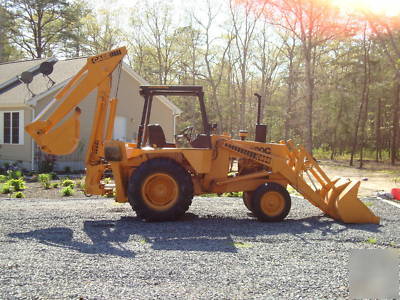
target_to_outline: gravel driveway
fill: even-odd
[[[321,212],[303,199],[293,198],[292,209],[287,219],[281,223],[261,223],[254,220],[247,212],[239,198],[202,198],[195,199],[188,214],[181,221],[164,223],[146,223],[138,220],[128,204],[116,204],[110,199],[97,198],[49,200],[37,199],[0,199],[0,299],[27,298],[56,299],[60,298],[109,299],[180,298],[220,299],[267,298],[329,298],[348,297],[348,265],[350,250],[357,248],[400,248],[400,236],[398,228],[399,209],[372,198],[367,200],[374,212],[382,217],[381,225],[343,225],[323,216]]]

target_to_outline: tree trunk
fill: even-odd
[[[368,77],[367,60],[366,39],[366,28],[364,28],[363,41],[364,53],[363,57],[364,65],[364,75],[363,84],[360,103],[359,111],[356,123],[351,154],[349,165],[353,167],[354,160],[354,156],[357,150],[358,142],[358,136],[360,124],[362,118],[365,105],[365,101],[367,92],[368,84]]]
[[[311,53],[312,49],[310,47],[304,46],[305,72],[306,94],[305,117],[305,137],[304,135],[305,142],[305,146],[308,152],[312,154],[313,142],[312,135],[313,137],[313,126],[312,122],[313,108],[314,86],[314,79],[312,75],[313,74],[312,70]]]
[[[223,118],[219,102],[217,94],[217,86],[216,88],[213,84],[212,87],[212,97],[211,97],[214,104],[217,112],[218,119],[219,125],[218,123],[219,128],[218,128],[222,133],[224,129],[224,118]]]
[[[331,150],[331,154],[330,159],[333,160],[336,154],[337,142],[337,133],[338,125],[339,125],[343,110],[344,98],[345,97],[341,97],[339,109],[335,124],[333,133],[333,137]]]
[[[363,168],[363,151],[365,138],[366,130],[366,123],[368,116],[368,112],[369,96],[368,87],[367,90],[364,101],[364,112],[361,124],[361,128],[360,145],[360,162],[359,167],[360,169]]]
[[[5,61],[4,52],[5,36],[4,27],[3,25],[5,22],[3,14],[2,7],[0,7],[0,63]]]
[[[246,129],[245,122],[245,115],[246,95],[246,77],[245,70],[241,70],[241,81],[242,79],[240,90],[240,119],[239,117],[240,128],[241,130],[245,130]]]
[[[375,159],[377,163],[380,160],[381,156],[381,116],[382,104],[382,100],[380,97],[378,100],[378,105],[377,112],[375,117],[376,123],[376,135],[375,133],[376,139],[376,155]]]
[[[366,130],[366,125],[368,116],[369,94],[369,87],[371,79],[371,73],[370,66],[369,53],[370,45],[366,45],[365,31],[364,34],[364,77],[363,98],[362,100],[364,104],[364,111],[363,116],[361,121],[361,125],[360,148],[360,161],[359,168],[363,168],[363,152]]]
[[[397,157],[397,141],[399,129],[399,120],[400,98],[400,74],[397,74],[396,78],[397,82],[396,84],[394,101],[393,110],[393,127],[392,134],[391,153],[391,165],[395,165]]]
[[[290,55],[289,62],[288,86],[287,95],[287,99],[285,116],[284,135],[284,139],[287,140],[289,139],[290,131],[290,127],[292,107],[293,89],[294,82],[293,57],[294,56]]]
[[[356,122],[354,135],[353,140],[351,155],[350,160],[349,166],[353,166],[354,156],[357,149],[358,139],[358,132],[360,124],[361,117],[363,109],[363,101],[361,101],[358,116]]]

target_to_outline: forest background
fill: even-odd
[[[92,55],[124,45],[128,47],[127,63],[151,84],[183,84],[204,86],[209,117],[213,123],[217,123],[220,131],[236,136],[241,128],[253,133],[256,122],[257,102],[254,93],[262,95],[262,122],[268,125],[268,140],[275,141],[291,139],[306,146],[317,158],[348,159],[350,164],[362,167],[365,160],[385,161],[394,165],[399,161],[400,49],[400,14],[394,10],[391,15],[380,14],[364,9],[344,9],[339,0],[200,0],[195,2],[150,0],[146,1],[28,0],[0,0],[0,63],[16,60],[55,56],[62,58]],[[171,98],[183,111],[179,124],[181,129],[194,122],[199,128],[201,123],[199,109],[194,101]]]

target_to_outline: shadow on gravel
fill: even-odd
[[[72,229],[64,227],[54,227],[26,232],[9,234],[9,237],[27,240],[34,240],[44,244],[78,251],[82,253],[93,254],[101,254],[125,257],[134,257],[135,253],[130,249],[140,247],[149,247],[155,250],[193,251],[212,252],[227,252],[236,253],[238,249],[254,242],[271,243],[281,243],[298,238],[305,243],[311,243],[316,240],[331,240],[357,242],[358,233],[353,240],[345,240],[339,235],[345,231],[351,230],[356,233],[360,231],[376,233],[380,231],[378,225],[368,224],[341,224],[326,217],[312,217],[301,219],[291,219],[278,223],[261,223],[251,219],[241,219],[213,216],[205,216],[200,218],[193,214],[188,213],[180,220],[175,222],[153,223],[144,222],[134,217],[122,217],[118,220],[84,221],[83,230],[92,243],[87,243],[77,240]],[[314,233],[311,239],[307,233]]]
[[[118,237],[117,239],[113,239],[109,235],[107,239],[103,236],[101,228],[99,231],[90,230],[87,232],[90,238],[91,238],[93,243],[86,243],[79,241],[73,239],[73,229],[62,227],[50,227],[52,228],[41,229],[28,232],[16,233],[8,234],[9,237],[27,240],[35,240],[46,245],[70,249],[89,254],[105,254],[126,257],[130,257],[135,256],[133,252],[125,248],[121,243],[127,242]],[[118,243],[117,246],[110,244],[115,242]],[[89,235],[89,231],[93,234]]]

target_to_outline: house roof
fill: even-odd
[[[28,90],[25,84],[22,84],[0,95],[0,107],[12,107],[25,106],[28,100],[34,96],[42,93],[52,87],[52,83],[46,77],[41,74],[35,76],[31,84],[29,84],[29,88],[32,92],[32,93]],[[54,66],[54,71],[48,76],[57,84],[71,77],[80,70],[86,61],[86,58],[77,58],[73,59],[70,59],[58,61]],[[8,63],[0,64],[0,83],[8,80],[37,65],[39,65],[47,59],[34,59],[36,60],[19,61]]]
[[[81,57],[63,60],[59,60],[54,66],[54,70],[49,76],[54,82],[54,86],[50,80],[41,74],[35,76],[29,87],[32,93],[27,89],[26,84],[22,84],[0,95],[0,107],[19,107],[29,105],[36,105],[36,103],[48,95],[54,93],[66,85],[70,78],[74,76],[84,65],[87,59],[86,57]],[[45,59],[37,59],[33,60],[19,61],[0,64],[0,83],[4,82],[19,75],[23,72],[42,63]],[[148,84],[148,82],[133,70],[130,66],[123,62],[123,70],[125,71],[142,85]],[[175,105],[165,97],[162,96],[157,98],[172,111],[175,115],[179,115],[182,111]]]

